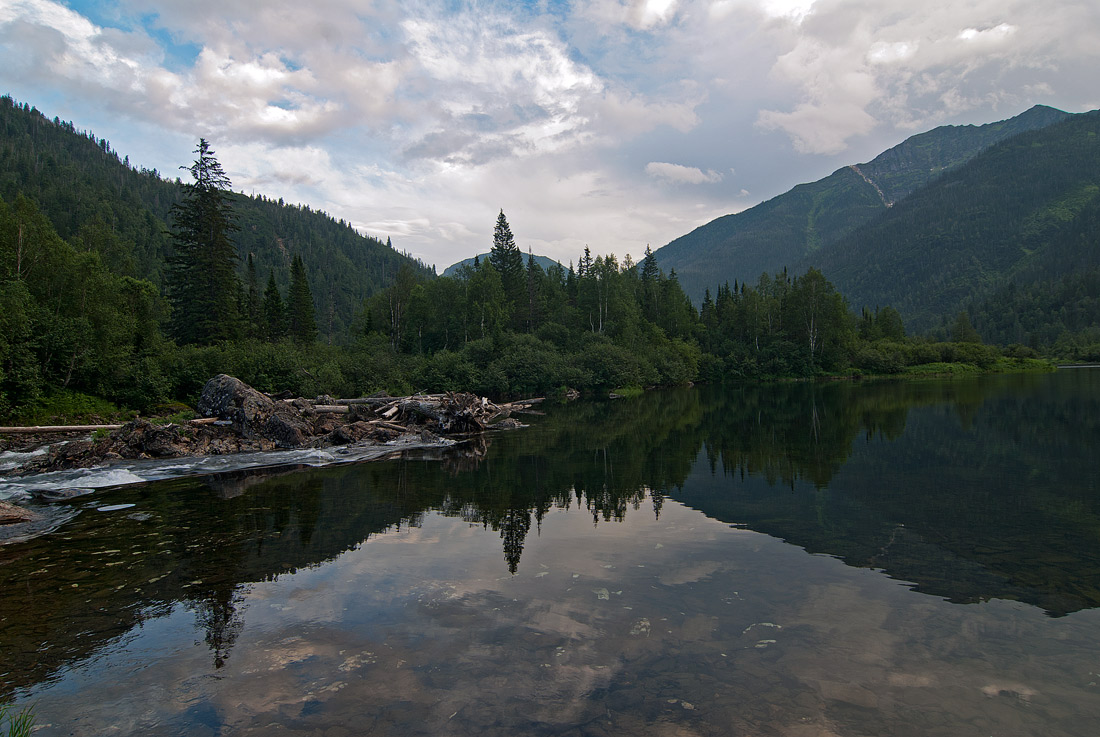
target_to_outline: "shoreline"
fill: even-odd
[[[79,437],[57,432],[29,433],[25,442],[8,443],[0,478],[18,491],[0,499],[0,544],[24,537],[20,528],[30,531],[46,517],[33,506],[18,504],[28,497],[49,504],[88,494],[99,488],[178,477],[292,465],[322,465],[375,460],[410,450],[444,449],[469,442],[474,455],[484,454],[485,442],[475,443],[489,429],[516,429],[526,426],[511,417],[512,412],[529,412],[538,399],[499,405],[471,394],[420,395],[341,400],[320,396],[317,401],[276,399],[259,392],[235,378],[222,374],[207,382],[197,407],[202,419],[183,424],[157,424],[140,417],[105,433],[80,431]],[[133,474],[135,467],[147,471],[147,478]],[[119,470],[122,475],[112,478],[112,470]],[[99,474],[92,484],[88,476]]]

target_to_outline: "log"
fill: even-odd
[[[60,426],[40,426],[18,427],[0,427],[0,434],[20,434],[43,433],[88,432],[92,432],[98,430],[117,430],[124,426],[120,424],[112,424],[110,425],[82,425]]]
[[[346,413],[350,411],[350,406],[344,405],[316,405],[312,408],[319,413]]]
[[[382,420],[370,420],[368,424],[404,433],[409,432],[408,428],[400,425]]]
[[[219,417],[210,417],[208,418],[198,418],[188,421],[188,424],[195,425],[203,425],[212,424],[219,421]]]

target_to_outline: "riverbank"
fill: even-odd
[[[204,388],[196,408],[200,417],[189,421],[160,423],[143,417],[76,436],[57,432],[18,434],[17,449],[9,447],[0,455],[0,472],[8,479],[32,478],[44,480],[28,494],[31,498],[47,502],[82,495],[90,490],[85,477],[49,478],[61,472],[77,469],[112,468],[120,463],[248,455],[262,464],[265,454],[272,464],[295,463],[299,454],[338,448],[355,448],[340,455],[349,460],[369,460],[402,449],[447,447],[491,429],[512,429],[524,426],[510,415],[529,410],[539,399],[499,405],[471,394],[457,393],[338,400],[330,397],[282,399],[263,394],[237,379],[223,374],[211,379]],[[0,525],[41,527],[41,513],[7,500],[0,509]],[[6,530],[5,538],[22,537],[17,531]]]

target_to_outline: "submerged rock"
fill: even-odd
[[[0,525],[15,524],[34,521],[38,516],[32,511],[5,501],[0,500]]]

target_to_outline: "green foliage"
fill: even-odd
[[[1089,346],[1100,344],[1100,267],[1076,270],[1056,279],[1042,280],[1022,287],[1014,281],[996,290],[984,299],[974,299],[967,305],[976,329],[994,343],[1017,344],[1034,349],[1050,349],[1057,344],[1059,354],[1069,358],[1085,359]]]
[[[718,218],[667,244],[655,253],[662,268],[677,271],[687,293],[695,300],[702,300],[704,289],[717,283],[752,280],[759,274],[797,265],[800,272],[807,264],[819,266],[857,304],[897,304],[897,300],[883,298],[875,300],[850,292],[847,283],[839,280],[812,255],[846,237],[857,238],[856,230],[890,212],[890,207],[946,171],[957,168],[987,148],[1014,135],[1048,126],[1069,116],[1049,107],[1038,106],[1009,120],[978,126],[944,126],[912,137],[865,164],[842,168],[820,181],[799,185],[787,192],[742,212]]]
[[[960,311],[956,317],[951,329],[951,340],[960,343],[981,343],[981,337],[973,327],[966,311]]]
[[[131,418],[133,414],[102,398],[67,389],[50,390],[34,402],[23,406],[13,418],[20,423],[30,425],[61,424],[83,424],[96,417],[101,420],[114,419],[125,420]]]
[[[960,376],[975,375],[980,373],[980,369],[975,364],[936,362],[909,367],[903,372],[910,377],[923,377]]]
[[[199,156],[188,170],[195,181],[184,185],[184,200],[172,208],[172,230],[173,252],[168,261],[167,296],[172,307],[170,332],[178,342],[204,344],[237,338],[240,334],[241,320],[237,298],[241,288],[235,269],[239,258],[230,235],[238,229],[229,194],[230,181],[205,139],[201,139],[195,152]]]
[[[30,737],[34,730],[34,708],[29,706],[17,710],[14,704],[0,704],[0,734],[4,737]]]
[[[105,141],[56,119],[50,121],[34,108],[0,96],[0,197],[12,204],[20,194],[35,202],[60,236],[82,250],[97,253],[110,271],[164,286],[166,264],[172,249],[167,225],[173,206],[183,201],[184,185],[177,179],[165,179],[159,171],[132,168]],[[387,242],[358,233],[350,224],[304,206],[266,198],[226,192],[239,228],[233,236],[240,254],[251,254],[257,274],[273,272],[284,295],[288,287],[291,254],[300,254],[307,271],[323,337],[329,342],[349,342],[352,322],[365,299],[391,283],[403,263],[423,277],[432,273],[429,267],[392,249]],[[238,275],[247,283],[247,260]]]
[[[518,308],[525,302],[525,271],[522,257],[503,211],[501,209],[494,228],[493,246],[490,252],[489,262],[500,276],[507,303],[508,311],[516,321],[514,327],[522,327],[523,321],[521,317],[522,313]]]
[[[522,260],[503,212],[499,213],[491,257],[457,269],[455,277],[432,278],[408,259],[388,273],[388,287],[345,293],[339,280],[355,269],[343,258],[308,244],[286,261],[288,239],[267,228],[275,222],[319,223],[308,211],[235,196],[205,141],[200,142],[185,199],[175,199],[177,256],[170,267],[174,342],[163,335],[170,310],[156,283],[131,275],[158,261],[131,248],[120,226],[104,217],[82,220],[67,243],[45,213],[23,195],[0,207],[0,415],[116,414],[117,405],[146,411],[172,401],[193,403],[209,377],[228,372],[262,391],[353,396],[380,391],[469,390],[493,396],[552,393],[564,386],[591,393],[708,380],[835,376],[852,368],[863,373],[894,374],[921,364],[962,361],[978,370],[998,370],[1001,354],[960,332],[956,343],[907,339],[898,311],[886,306],[855,320],[841,296],[821,272],[763,274],[755,286],[721,284],[696,312],[673,270],[666,275],[650,249],[640,265],[584,250],[575,269]],[[1100,354],[1100,335],[1063,333],[1059,350],[1077,356]],[[1046,220],[1064,220],[1088,206],[1083,189]],[[229,234],[234,233],[247,253],[243,282],[230,267],[235,254]],[[256,238],[265,231],[284,256],[268,259]],[[34,119],[34,113],[0,106],[0,120]],[[332,301],[336,294],[362,294],[352,312]],[[1078,286],[1086,306],[1094,284],[1085,278]],[[76,407],[90,397],[101,397],[115,405]],[[258,270],[267,269],[267,285],[260,296]],[[1020,344],[1011,355],[1026,360],[1030,349]],[[345,340],[331,340],[342,324],[347,326]],[[273,219],[254,220],[260,205]]]
[[[35,403],[49,387],[75,389],[122,400],[135,399],[155,376],[142,373],[142,362],[161,347],[157,324],[165,309],[152,284],[128,277],[118,277],[105,268],[96,252],[79,251],[58,237],[50,224],[31,202],[20,196],[12,207],[0,201],[0,336],[0,412]]]
[[[304,345],[313,343],[317,337],[314,303],[310,290],[304,264],[300,256],[296,255],[292,261],[290,286],[287,302],[287,312],[290,336],[296,342]]]
[[[268,283],[265,289],[261,308],[263,331],[263,337],[270,341],[276,341],[287,335],[287,329],[286,310],[272,269],[269,275]]]
[[[912,331],[936,330],[945,338],[952,326],[943,324],[964,309],[973,310],[974,325],[985,339],[1039,345],[1054,343],[1060,332],[1058,322],[1080,325],[1095,311],[1092,302],[1077,299],[1079,288],[1089,289],[1081,278],[1100,269],[1096,236],[1100,223],[1100,113],[1082,113],[1052,125],[1006,139],[901,200],[881,216],[802,262],[818,266],[855,304],[888,304],[897,308]]]

